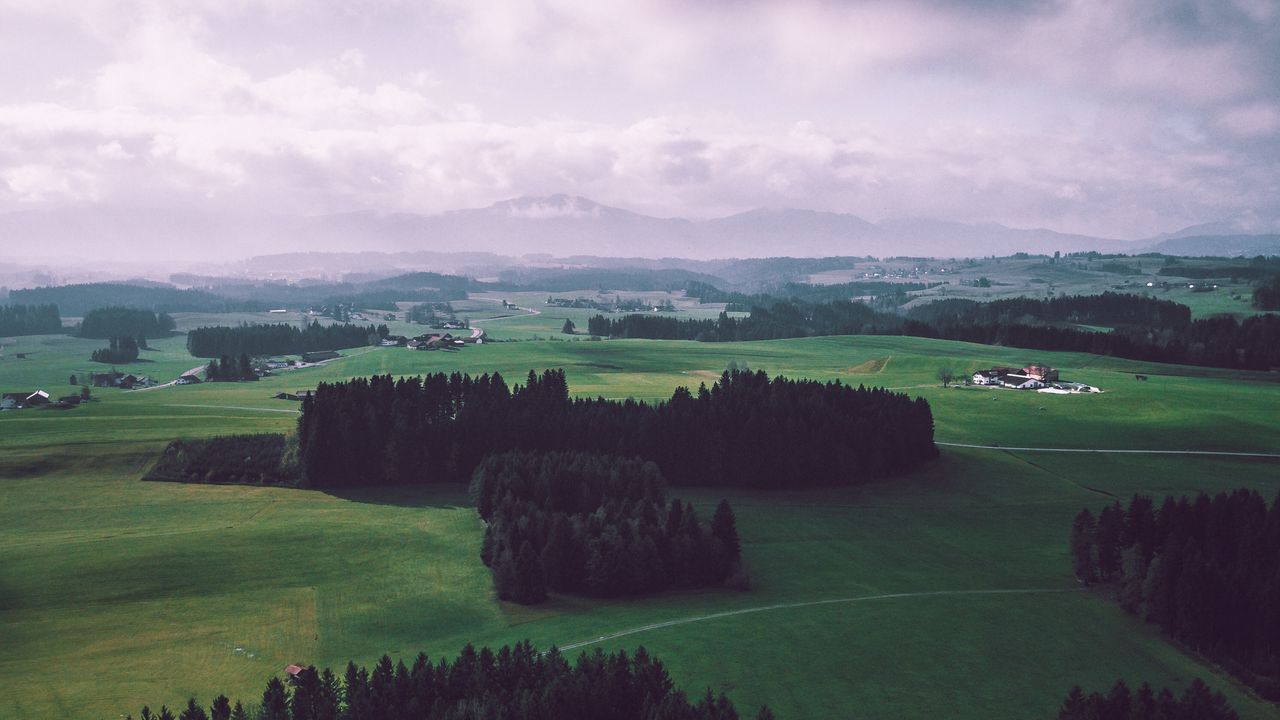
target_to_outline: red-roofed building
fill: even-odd
[[[290,664],[283,669],[290,676],[296,678],[305,668],[295,664]]]
[[[1040,381],[1045,383],[1054,382],[1059,380],[1059,374],[1058,370],[1047,366],[1037,365],[1030,365],[1022,369],[1020,374]]]

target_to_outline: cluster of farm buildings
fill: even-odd
[[[1059,371],[1048,366],[1033,364],[1020,369],[1000,366],[974,372],[971,384],[1022,390],[1036,390],[1044,392],[1102,392],[1098,388],[1081,383],[1061,381]]]
[[[425,334],[412,338],[404,336],[388,336],[381,341],[380,345],[386,347],[405,347],[412,350],[430,351],[445,349],[455,349],[469,343],[484,344],[483,332],[476,329],[470,337],[458,337],[448,333]]]
[[[4,393],[0,396],[0,410],[17,410],[35,408],[45,408],[64,409],[77,406],[86,398],[80,394],[68,395],[54,400],[48,392],[41,390],[34,391],[28,391]]]

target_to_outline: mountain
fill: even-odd
[[[0,245],[34,260],[43,251],[54,257],[110,258],[132,263],[200,260],[222,262],[241,257],[296,252],[477,253],[476,263],[483,271],[501,271],[484,252],[512,256],[599,256],[706,259],[740,257],[903,256],[976,257],[1024,252],[1038,254],[1091,250],[1136,253],[1143,245],[1118,240],[991,224],[962,223],[930,218],[896,218],[873,223],[851,214],[795,209],[759,209],[714,219],[660,218],[604,205],[578,195],[513,198],[482,207],[431,215],[361,211],[312,216],[218,213],[209,209],[83,208],[59,212],[29,211],[0,214]],[[401,257],[393,260],[352,257],[353,265],[338,271],[386,273],[422,265],[423,257]],[[310,264],[310,258],[295,257],[300,266]],[[1174,239],[1160,236],[1147,244]]]
[[[1229,235],[1193,235],[1172,237],[1149,245],[1145,251],[1186,256],[1252,257],[1260,255],[1280,255],[1280,234],[1267,234],[1255,235],[1231,234]]]

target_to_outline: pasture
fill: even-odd
[[[213,384],[142,391],[96,390],[98,401],[74,410],[0,412],[0,669],[0,717],[104,718],[221,692],[253,702],[268,677],[292,661],[336,666],[378,657],[453,654],[466,642],[495,645],[530,637],[535,643],[628,649],[643,644],[667,662],[677,682],[691,692],[723,689],[748,713],[766,701],[783,717],[1051,717],[1071,684],[1102,690],[1117,679],[1181,687],[1198,675],[1225,692],[1244,718],[1276,717],[1276,709],[1251,697],[1070,577],[1066,541],[1073,514],[1139,492],[1161,494],[1257,487],[1271,498],[1280,487],[1280,460],[1242,458],[1071,454],[944,448],[942,459],[908,477],[840,490],[769,493],[731,491],[753,583],[752,592],[704,591],[613,602],[560,597],[536,609],[498,603],[478,554],[482,532],[464,488],[431,486],[352,493],[145,483],[138,480],[168,439],[237,432],[286,431],[296,422],[297,403],[271,399],[274,393],[371,373],[498,372],[516,383],[531,369],[565,367],[572,393],[661,399],[677,386],[712,382],[729,362],[788,375],[892,387],[930,399],[939,441],[1010,446],[1280,452],[1280,385],[1273,377],[910,338],[845,337],[735,344],[579,340],[498,342],[446,353],[362,347],[325,366],[282,373],[257,383]],[[1104,388],[1101,395],[1054,396],[977,388],[941,388],[933,376],[944,362],[962,370],[1036,361],[1059,367],[1064,377]],[[88,360],[80,341],[50,336],[20,341],[49,352],[0,364],[2,389],[52,386]],[[155,365],[175,374],[197,364],[174,338],[156,342]],[[530,316],[489,320],[487,330],[531,337]],[[675,487],[708,516],[721,493]]]

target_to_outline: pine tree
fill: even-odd
[[[213,702],[211,706],[209,715],[211,720],[230,720],[232,711],[229,699],[224,695],[219,695]]]
[[[740,539],[737,532],[735,515],[726,499],[722,499],[715,510],[711,526],[711,534],[722,543],[729,558],[734,559],[740,557],[741,551]]]
[[[561,330],[562,334],[567,334],[571,335],[575,334],[576,330],[576,326],[571,319],[566,318]]]
[[[287,693],[285,686],[279,678],[270,678],[264,692],[261,707],[260,720],[290,720]]]
[[[195,698],[189,698],[187,706],[179,715],[179,720],[208,720],[208,717],[203,708],[197,704]]]

